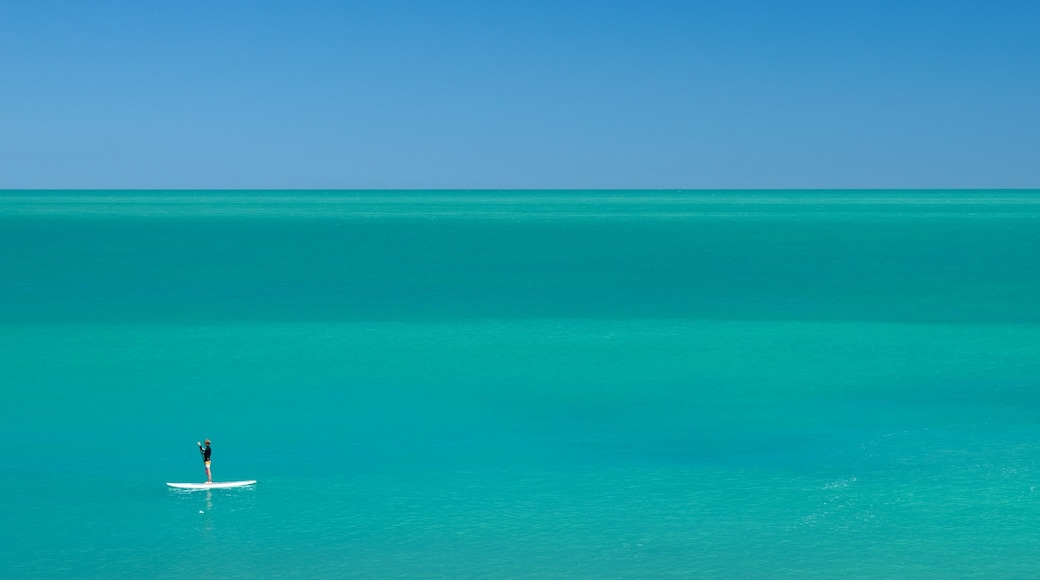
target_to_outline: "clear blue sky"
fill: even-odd
[[[846,1],[494,0],[258,1],[94,1],[0,0],[0,188],[819,188],[1040,187],[1040,0]]]

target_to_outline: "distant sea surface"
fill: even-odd
[[[1040,191],[0,191],[0,433],[8,455],[0,470],[3,507],[0,578],[846,578],[1034,578],[1040,563]],[[215,480],[258,479],[250,488],[185,492],[164,484],[205,480],[196,440],[212,439]]]

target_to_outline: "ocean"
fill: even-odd
[[[0,485],[3,508],[0,578],[1028,578],[1040,565],[1040,191],[567,191],[0,191],[0,434],[7,450]],[[215,480],[257,479],[253,487],[191,492],[164,485],[206,479],[195,442],[212,439]]]

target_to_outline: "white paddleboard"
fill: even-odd
[[[167,483],[168,486],[183,489],[202,489],[225,488],[248,486],[258,482],[255,480],[245,480],[243,481],[220,482],[204,483]]]

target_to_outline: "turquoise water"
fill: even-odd
[[[90,192],[0,192],[0,432],[10,453],[0,479],[5,506],[0,572],[2,578],[481,577],[1029,577],[1040,567],[1040,464],[1040,191],[777,192]],[[204,479],[195,441],[213,439],[215,479],[259,479],[254,488],[197,492],[171,491],[163,482]]]

